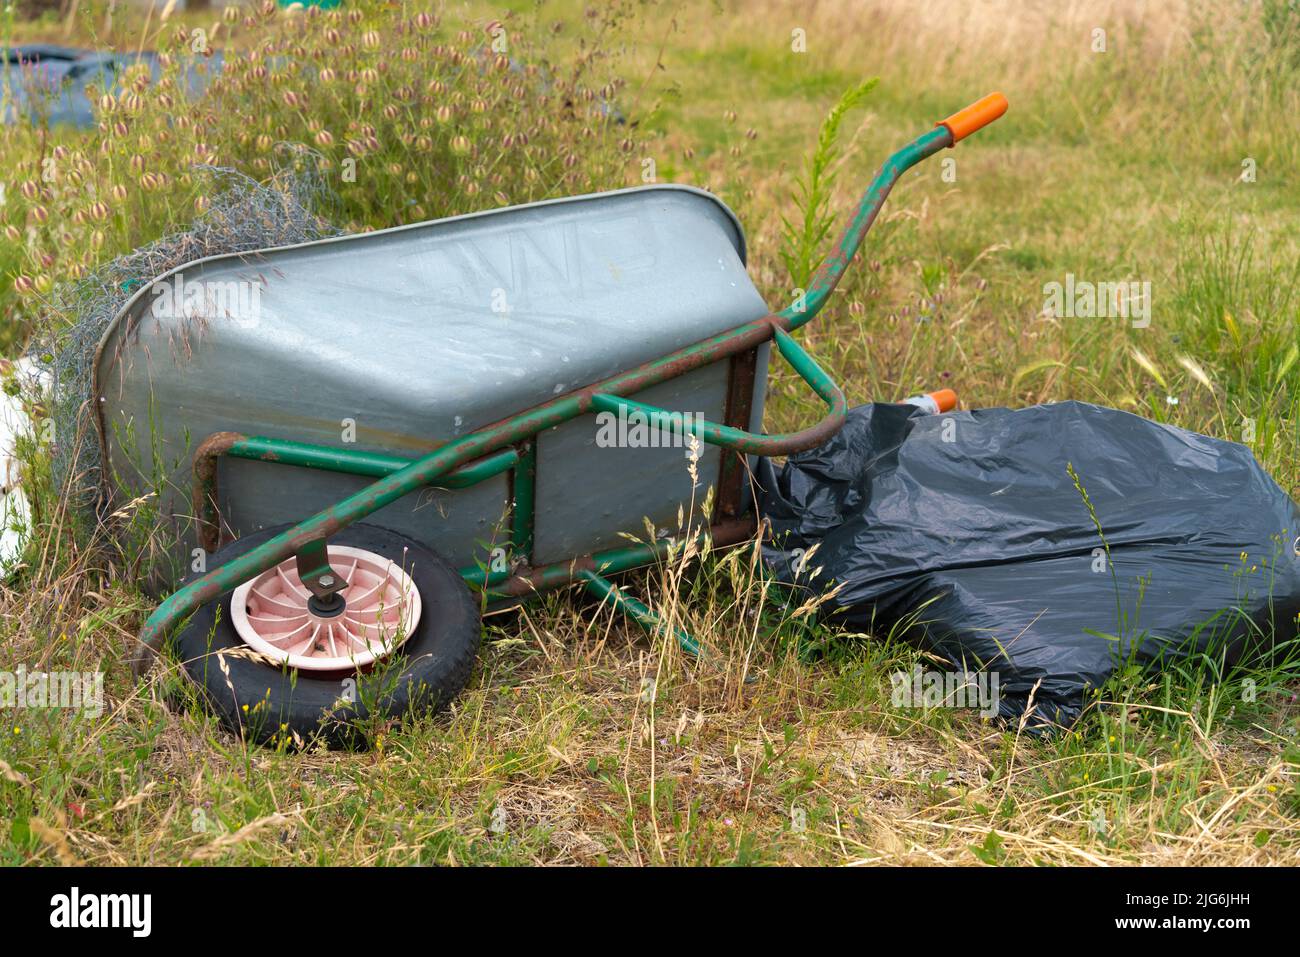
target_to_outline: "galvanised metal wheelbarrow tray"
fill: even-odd
[[[650,611],[603,576],[656,562],[670,546],[660,538],[629,546],[625,534],[676,523],[682,505],[702,499],[680,447],[625,447],[602,441],[595,415],[650,423],[653,435],[690,435],[699,484],[713,492],[711,540],[720,547],[752,537],[746,455],[781,455],[821,444],[843,424],[846,397],[790,335],[824,306],[900,174],[1003,114],[1007,101],[993,93],[895,153],[875,177],[843,235],[794,306],[770,313],[746,275],[744,233],[732,213],[710,194],[682,186],[654,186],[508,208],[395,229],[192,262],[141,287],[106,330],[96,357],[94,391],[104,461],[122,496],[160,489],[162,512],[196,541],[190,577],[147,619],[133,664],[141,674],[166,637],[225,723],[261,741],[323,734],[332,744],[354,741],[358,719],[444,706],[467,682],[480,638],[478,590],[490,602],[517,600],[558,585],[579,581],[653,631],[660,625]],[[761,433],[767,359],[772,343],[829,408],[822,422],[792,434]],[[689,634],[677,633],[684,650],[698,651]]]

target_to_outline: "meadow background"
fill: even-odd
[[[899,184],[839,294],[801,338],[857,404],[952,386],[967,408],[1084,399],[1248,444],[1285,490],[1300,496],[1299,155],[1292,119],[1300,112],[1300,8],[1289,0],[720,2],[350,3],[328,13],[255,6],[170,13],[87,0],[33,19],[0,12],[0,38],[170,51],[225,50],[226,67],[201,101],[186,100],[177,75],[99,102],[96,130],[0,128],[0,354],[13,359],[60,328],[50,296],[104,262],[189,223],[210,204],[212,184],[196,163],[233,167],[265,181],[292,166],[277,143],[309,144],[331,192],[321,214],[345,229],[377,228],[511,203],[640,183],[651,159],[657,179],[707,186],[733,207],[748,230],[751,276],[772,305],[789,300],[788,220],[800,221],[796,192],[825,117],[845,92],[876,76],[880,84],[844,118],[826,209],[842,218],[886,154],[994,88],[1010,98],[1009,114],[956,149],[955,182],[932,159]],[[7,710],[0,730],[0,863],[876,863],[1300,863],[1300,680],[1293,665],[1229,673],[1206,660],[1157,677],[1121,673],[1074,731],[1043,740],[958,710],[906,711],[891,707],[889,675],[921,659],[888,636],[842,636],[794,615],[756,576],[749,550],[640,576],[633,587],[712,646],[727,668],[693,668],[613,615],[570,593],[553,594],[515,614],[490,618],[478,672],[450,713],[381,731],[367,754],[287,753],[250,746],[221,730],[165,670],[135,687],[124,651],[149,609],[125,556],[75,534],[39,443],[24,468],[38,523],[26,567],[0,591],[0,666],[106,672],[103,715]],[[1056,319],[1044,313],[1044,285],[1070,274],[1095,281],[1150,281],[1153,321],[1142,330],[1116,319]],[[808,421],[816,411],[791,372],[775,369],[768,428]],[[489,49],[498,25],[509,39],[505,62]]]

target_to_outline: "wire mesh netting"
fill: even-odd
[[[96,351],[107,327],[137,291],[156,277],[200,258],[301,243],[341,234],[326,218],[336,199],[323,179],[315,153],[299,145],[283,144],[281,164],[267,182],[259,182],[233,168],[198,166],[195,173],[211,178],[210,203],[189,226],[106,263],[80,279],[56,288],[49,299],[45,334],[34,351],[51,374],[52,392],[50,407],[55,436],[51,453],[54,479],[77,511],[88,518],[108,499],[110,477],[105,475],[96,423],[91,419],[93,379]]]

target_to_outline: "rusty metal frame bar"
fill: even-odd
[[[371,477],[385,477],[409,465],[415,460],[391,455],[344,448],[328,447],[258,436],[249,437],[235,432],[218,432],[207,437],[197,447],[192,459],[192,505],[196,520],[199,543],[207,552],[215,552],[226,539],[222,534],[219,507],[218,462],[224,456]],[[460,467],[439,478],[433,485],[438,488],[455,489],[465,488],[507,471],[514,470],[528,453],[525,444],[516,449],[506,449]]]
[[[758,349],[753,349],[734,355],[730,360],[724,422],[734,428],[746,428],[750,424],[757,376]],[[744,479],[747,472],[746,457],[743,453],[723,450],[721,456],[716,500],[719,514],[729,519],[738,516],[744,509]]]

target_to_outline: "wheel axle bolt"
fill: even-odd
[[[332,587],[335,583],[334,577],[330,575],[324,575],[319,578],[318,583],[325,588]]]

